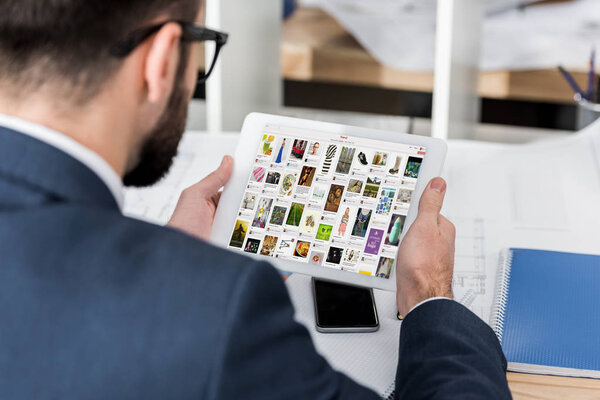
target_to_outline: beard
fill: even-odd
[[[189,101],[189,93],[184,84],[185,72],[190,53],[183,50],[175,79],[174,88],[166,107],[155,128],[151,131],[146,140],[142,145],[138,164],[125,174],[123,182],[126,187],[143,187],[152,186],[164,177],[173,164],[173,160],[177,153],[178,146],[185,130]]]

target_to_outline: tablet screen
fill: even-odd
[[[391,273],[399,242],[426,149],[422,147],[355,137],[342,136],[267,125],[258,148],[249,150],[256,154],[240,204],[229,242],[228,248],[274,258],[284,259],[388,279]]]

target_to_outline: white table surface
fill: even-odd
[[[450,141],[447,160],[443,175],[448,180],[448,191],[443,211],[457,226],[454,296],[485,320],[489,320],[495,282],[496,267],[500,250],[506,247],[524,247],[600,254],[595,228],[600,225],[600,122],[581,133],[568,137],[522,145],[511,145],[463,141]],[[234,155],[237,142],[237,134],[213,134],[190,132],[185,135],[180,147],[180,153],[170,174],[156,187],[140,190],[127,190],[125,214],[162,224],[169,219],[181,191],[212,171],[226,154]],[[389,343],[397,341],[399,326],[390,320],[380,326],[377,343],[386,343],[385,348],[371,349],[361,356],[356,351],[364,340],[362,335],[336,340],[331,336],[318,338],[320,334],[314,331],[314,316],[304,300],[311,296],[309,285],[299,283],[292,285],[291,296],[298,313],[297,318],[310,330],[319,351],[337,367],[367,385],[370,377],[357,372],[342,354],[354,351],[355,358],[367,358],[375,352],[389,352]],[[394,296],[378,293],[377,302],[387,302],[377,306],[382,310],[393,309]],[[393,371],[383,371],[385,380],[393,379]]]

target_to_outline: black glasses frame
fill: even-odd
[[[181,40],[184,42],[202,42],[211,41],[215,42],[215,48],[213,60],[209,67],[205,72],[203,76],[199,78],[200,83],[206,81],[213,71],[222,48],[227,42],[229,34],[190,23],[179,21],[167,21],[160,24],[144,28],[139,29],[130,34],[129,38],[113,46],[110,50],[111,55],[118,58],[125,58],[135,50],[140,45],[151,36],[157,32],[168,23],[174,22],[180,25],[182,29],[182,36]]]

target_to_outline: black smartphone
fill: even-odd
[[[312,277],[312,281],[316,324],[317,331],[327,333],[350,332],[373,332],[379,330],[379,322],[372,288],[344,284]]]

